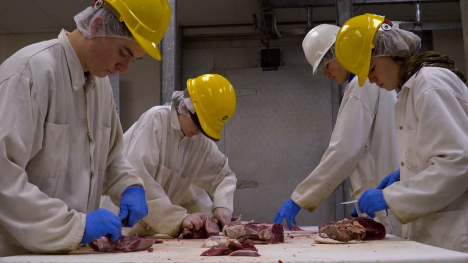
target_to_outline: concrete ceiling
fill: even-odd
[[[0,0],[0,34],[11,33],[34,33],[57,32],[62,28],[72,31],[75,27],[73,16],[91,4],[93,0]],[[252,15],[256,13],[259,8],[259,0],[178,0],[178,23],[182,26],[211,26],[233,24],[246,24],[253,23]],[[460,11],[458,2],[442,3],[421,4],[422,21],[460,21]],[[368,5],[360,7],[354,14],[362,14],[367,12],[385,15],[390,19],[396,21],[409,21],[415,17],[414,6],[409,4],[391,5]],[[306,21],[307,17],[305,8],[290,8],[288,9],[275,9],[279,23],[289,22]],[[335,20],[335,9],[331,7],[314,8],[313,15],[314,21],[326,21]]]

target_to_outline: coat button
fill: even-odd
[[[179,169],[174,170],[177,172],[175,173],[179,173]]]
[[[404,166],[404,162],[401,162],[401,166],[405,167]]]
[[[401,131],[403,128],[403,126],[400,125],[399,128]]]

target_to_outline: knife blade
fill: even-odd
[[[341,203],[342,205],[347,204],[351,204],[356,203],[359,201],[357,200],[353,200],[351,201],[343,202]]]

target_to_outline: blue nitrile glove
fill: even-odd
[[[351,212],[351,216],[354,217],[358,217],[359,215],[358,214],[355,206],[353,206],[353,210]]]
[[[376,188],[377,189],[383,189],[398,181],[400,181],[400,169],[399,169],[395,171],[386,176],[380,183]]]
[[[121,220],[124,227],[132,227],[141,219],[147,216],[148,212],[148,208],[145,196],[145,191],[142,187],[138,186],[129,186],[124,192],[119,206],[120,208],[119,219]]]
[[[103,236],[111,235],[111,240],[115,242],[122,235],[121,230],[122,228],[121,221],[115,214],[108,210],[101,208],[89,213],[86,217],[86,222],[84,234],[81,243],[87,243],[95,240]]]
[[[297,224],[295,220],[295,218],[301,209],[293,200],[289,199],[289,200],[285,202],[278,212],[276,214],[274,221],[274,223],[280,223],[280,225],[285,217],[286,217],[286,221],[289,229],[291,230],[291,222],[295,225]]]
[[[375,212],[377,212],[383,210],[389,209],[389,208],[384,198],[383,194],[383,190],[377,189],[368,189],[362,194],[358,200],[358,202],[359,208],[361,213],[365,213],[369,216],[373,218],[375,217]]]

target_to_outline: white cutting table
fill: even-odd
[[[366,241],[359,244],[341,244],[337,245],[323,244],[315,244],[314,239],[317,235],[317,227],[300,227],[307,231],[285,232],[285,243],[270,245],[256,245],[261,257],[240,257],[218,256],[214,257],[200,256],[208,248],[201,248],[202,240],[187,240],[165,239],[164,243],[153,245],[154,252],[143,251],[130,253],[102,253],[93,251],[87,247],[83,247],[67,255],[32,255],[16,256],[0,258],[0,262],[281,262],[403,262],[468,262],[468,254],[448,250],[430,246],[389,235],[384,240],[374,241]]]

